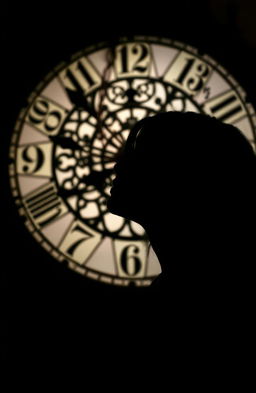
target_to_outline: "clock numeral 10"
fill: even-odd
[[[133,76],[145,76],[149,75],[151,63],[151,55],[149,45],[140,43],[135,43],[129,44],[127,44],[118,46],[116,49],[115,66],[116,72],[119,77],[126,76],[124,77]]]
[[[35,100],[31,106],[26,116],[25,121],[34,127],[46,134],[52,136],[57,135],[67,115],[67,110],[54,103],[47,99],[39,96]]]
[[[55,185],[52,183],[48,183],[31,194],[24,199],[24,204],[33,220],[39,228],[43,228],[54,220],[60,217],[68,211],[67,207],[57,195]]]
[[[166,82],[170,83],[176,86],[185,92],[190,95],[195,95],[204,87],[210,76],[211,72],[211,67],[200,59],[195,56],[189,54],[185,52],[181,52],[171,64],[167,70],[163,78]]]

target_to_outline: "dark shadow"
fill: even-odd
[[[255,268],[253,223],[255,219],[255,155],[250,144],[238,129],[209,116],[192,113],[168,112],[144,119],[136,124],[130,134],[121,156],[115,168],[116,174],[108,205],[111,212],[137,222],[144,227],[161,264],[162,272],[149,289],[149,293],[154,294],[164,302],[178,307],[192,305],[199,309],[212,307],[223,313],[251,310],[255,297]]]

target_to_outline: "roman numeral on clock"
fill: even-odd
[[[99,73],[89,60],[85,57],[83,57],[69,65],[68,67],[59,73],[59,77],[63,84],[65,88],[75,91],[82,91],[86,94],[92,90],[100,85],[102,79]]]
[[[24,199],[24,204],[35,224],[40,228],[44,227],[67,212],[68,210],[66,206],[56,192],[57,191],[53,183],[49,183],[41,187],[25,198]]]
[[[203,110],[207,113],[215,117],[219,120],[228,123],[234,123],[246,115],[246,112],[243,105],[238,96],[234,91],[228,91],[221,95],[213,98],[203,104]]]

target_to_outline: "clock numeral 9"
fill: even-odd
[[[22,146],[18,148],[17,153],[17,172],[20,174],[32,175],[37,176],[44,176],[49,177],[51,176],[52,150],[52,143],[40,143],[42,144]]]
[[[41,131],[48,135],[56,135],[59,131],[65,119],[67,113],[64,109],[42,97],[38,97],[33,103],[26,117],[26,121]]]

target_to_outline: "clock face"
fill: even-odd
[[[167,111],[190,111],[209,114],[240,129],[251,143],[255,145],[255,113],[253,107],[247,103],[245,92],[223,67],[207,55],[199,55],[196,49],[181,43],[159,38],[135,37],[131,40],[124,38],[114,44],[105,43],[88,48],[72,57],[69,63],[59,65],[42,81],[28,99],[28,106],[21,111],[14,130],[10,151],[10,175],[12,191],[21,215],[25,216],[25,224],[37,241],[56,259],[67,264],[72,269],[93,279],[116,285],[128,285],[147,286],[160,272],[160,265],[149,244],[143,228],[137,224],[108,212],[106,205],[114,175],[113,167],[132,126],[140,119]]]

